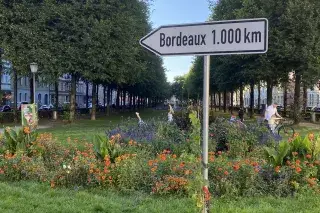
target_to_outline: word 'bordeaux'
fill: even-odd
[[[192,46],[197,45],[195,46],[202,45],[206,45],[206,40],[205,42],[206,34],[202,35],[203,34],[195,35],[182,35],[182,32],[180,32],[179,36],[171,36],[165,37],[167,36],[163,33],[160,33],[160,47],[168,46]]]

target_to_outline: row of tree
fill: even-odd
[[[74,119],[75,111],[76,83],[80,80],[92,83],[92,119],[95,119],[96,93],[96,85],[103,85],[107,90],[107,101],[109,105],[111,90],[117,90],[119,101],[121,95],[130,97],[130,104],[135,105],[136,100],[148,99],[154,103],[166,97],[169,91],[164,68],[160,58],[142,49],[139,45],[139,39],[151,30],[151,26],[149,22],[148,1],[132,0],[128,1],[110,0],[87,0],[83,1],[75,0],[0,0],[0,45],[5,49],[5,58],[12,62],[16,74],[14,80],[17,81],[17,76],[30,76],[30,88],[33,88],[33,80],[29,68],[30,62],[37,62],[40,68],[39,73],[48,83],[55,85],[55,104],[58,105],[58,77],[64,74],[71,74],[70,109],[70,120]]]
[[[289,79],[288,73],[293,71],[295,84],[294,91],[294,119],[297,124],[300,120],[302,97],[306,92],[307,88],[312,87],[319,81],[320,71],[320,1],[316,0],[221,0],[211,2],[212,10],[211,20],[226,20],[252,18],[267,18],[269,22],[269,48],[267,54],[257,55],[243,55],[211,56],[211,81],[210,90],[212,95],[219,94],[219,101],[222,95],[226,101],[226,95],[230,94],[232,98],[235,91],[240,91],[240,104],[242,108],[244,104],[243,97],[243,91],[244,87],[250,85],[251,90],[250,99],[250,111],[253,115],[254,97],[254,86],[260,88],[262,82],[266,84],[267,88],[267,103],[272,104],[272,90],[273,86],[280,85],[284,88],[284,107],[286,113],[287,107],[287,95]],[[202,97],[203,63],[203,57],[196,57],[192,67],[188,74],[177,78],[173,86],[174,90],[178,96],[187,96],[192,99],[198,99]],[[260,108],[261,98],[258,98],[258,106]]]

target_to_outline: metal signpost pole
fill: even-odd
[[[205,181],[204,188],[205,186],[208,190],[208,139],[209,119],[209,88],[210,68],[210,57],[211,56],[208,55],[204,56],[204,70],[203,91],[203,132],[202,155],[203,169],[203,173],[204,183]],[[203,209],[205,213],[207,213],[209,209],[209,201],[205,200]]]
[[[203,189],[205,194],[208,193],[208,137],[209,115],[209,91],[210,55],[254,54],[262,54],[267,52],[268,48],[268,20],[263,18],[253,19],[233,20],[185,24],[161,26],[142,38],[139,42],[143,47],[160,56],[193,55],[204,55],[204,71],[203,94],[203,130],[202,153],[202,159],[204,183]],[[207,213],[209,210],[208,202],[209,197],[205,195],[204,212]]]

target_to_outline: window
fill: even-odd
[[[27,77],[24,78],[25,86],[27,86]]]
[[[21,77],[19,83],[21,87],[23,83],[23,77]]]
[[[27,101],[27,93],[25,93],[24,100],[25,101]]]
[[[44,104],[47,105],[48,105],[48,94],[45,94],[44,99]]]
[[[38,102],[42,103],[41,102],[41,94],[38,94]]]

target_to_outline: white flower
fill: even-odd
[[[63,169],[66,169],[66,165],[63,165]]]
[[[71,169],[71,166],[69,165],[68,164],[68,169],[72,170]]]

